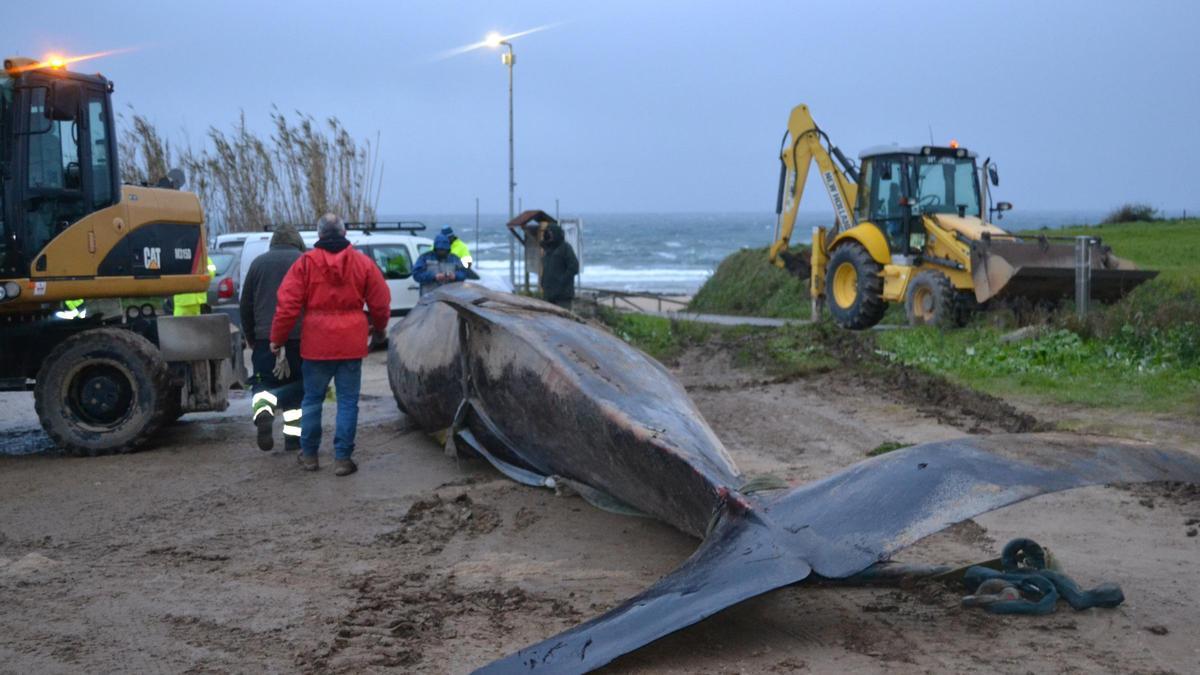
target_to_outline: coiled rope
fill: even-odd
[[[1122,589],[1115,583],[1104,583],[1090,590],[1083,590],[1069,577],[1061,572],[1049,569],[1046,551],[1033,540],[1025,538],[1011,540],[1004,548],[1001,555],[1002,571],[980,566],[969,567],[964,576],[964,583],[970,595],[963,598],[962,604],[968,607],[981,606],[993,614],[1024,614],[1037,615],[1054,613],[1059,596],[1063,597],[1075,611],[1095,607],[1113,608],[1125,601]]]

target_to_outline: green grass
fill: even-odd
[[[696,294],[689,306],[692,311],[709,313],[807,319],[810,315],[810,298],[807,279],[801,280],[792,274],[769,263],[766,248],[740,250],[727,257]]]
[[[688,348],[706,343],[717,345],[730,351],[735,365],[743,367],[761,367],[774,376],[787,377],[829,370],[839,363],[835,357],[808,336],[811,331],[810,327],[778,329],[749,326],[723,326],[667,319],[662,317],[602,310],[600,317],[618,337],[661,361],[671,361]]]
[[[758,343],[744,345],[735,362],[740,365],[753,365],[765,368],[769,372],[780,377],[791,377],[832,370],[840,364],[840,360],[818,339],[819,327],[809,326],[792,326],[766,332]]]
[[[1200,402],[1200,346],[1196,339],[1197,330],[1181,327],[1156,345],[1118,339],[1089,339],[1064,328],[1047,327],[1043,333],[1031,339],[1008,342],[1001,341],[1002,331],[984,325],[945,333],[931,327],[878,334],[877,345],[885,357],[944,376],[951,380],[997,396],[1016,396],[1052,402],[1107,408],[1126,408],[1149,411],[1195,411]]]
[[[1041,233],[1062,236],[1095,235],[1101,238],[1104,244],[1111,247],[1117,256],[1130,260],[1143,269],[1160,270],[1159,282],[1193,284],[1200,283],[1200,219],[1188,219],[1070,227],[1064,229],[1021,233],[1032,235]]]
[[[688,346],[702,342],[719,327],[698,323],[670,320],[662,317],[633,313],[620,312],[601,307],[600,318],[620,338],[661,361],[667,361],[676,357]]]
[[[914,444],[908,443],[902,443],[894,441],[885,441],[867,453],[868,456],[873,457],[881,455],[900,449],[912,446]]]

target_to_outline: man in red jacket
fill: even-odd
[[[304,313],[300,347],[304,385],[299,462],[308,471],[319,469],[317,456],[321,439],[321,408],[329,382],[333,379],[337,400],[335,442],[335,475],[342,476],[354,473],[358,468],[351,458],[356,431],[362,360],[367,356],[370,328],[382,338],[389,318],[390,293],[382,274],[374,262],[353,248],[347,239],[344,222],[334,214],[326,214],[317,222],[318,240],[313,248],[292,265],[278,291],[276,312],[271,326],[270,348],[274,354],[285,341],[303,309]],[[365,304],[368,310],[370,325],[362,310]]]

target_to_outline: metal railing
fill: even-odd
[[[595,288],[579,287],[577,297],[600,306],[643,312],[650,311],[650,307],[637,303],[634,299],[651,300],[656,311],[660,313],[664,311],[664,302],[668,307],[667,311],[680,311],[686,309],[689,301],[678,296],[648,292],[637,292]]]

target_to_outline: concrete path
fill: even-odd
[[[671,319],[728,326],[747,326],[780,327],[787,325],[800,325],[813,323],[807,319],[787,319],[760,317],[708,314],[684,311],[662,311],[644,310],[639,313]]]
[[[761,317],[711,314],[682,311],[664,311],[642,310],[640,313],[669,319],[727,326],[743,326],[780,327],[788,325],[807,325],[814,322],[810,319],[789,318],[788,319]],[[890,330],[906,328],[906,325],[884,324],[877,324],[871,330]]]

